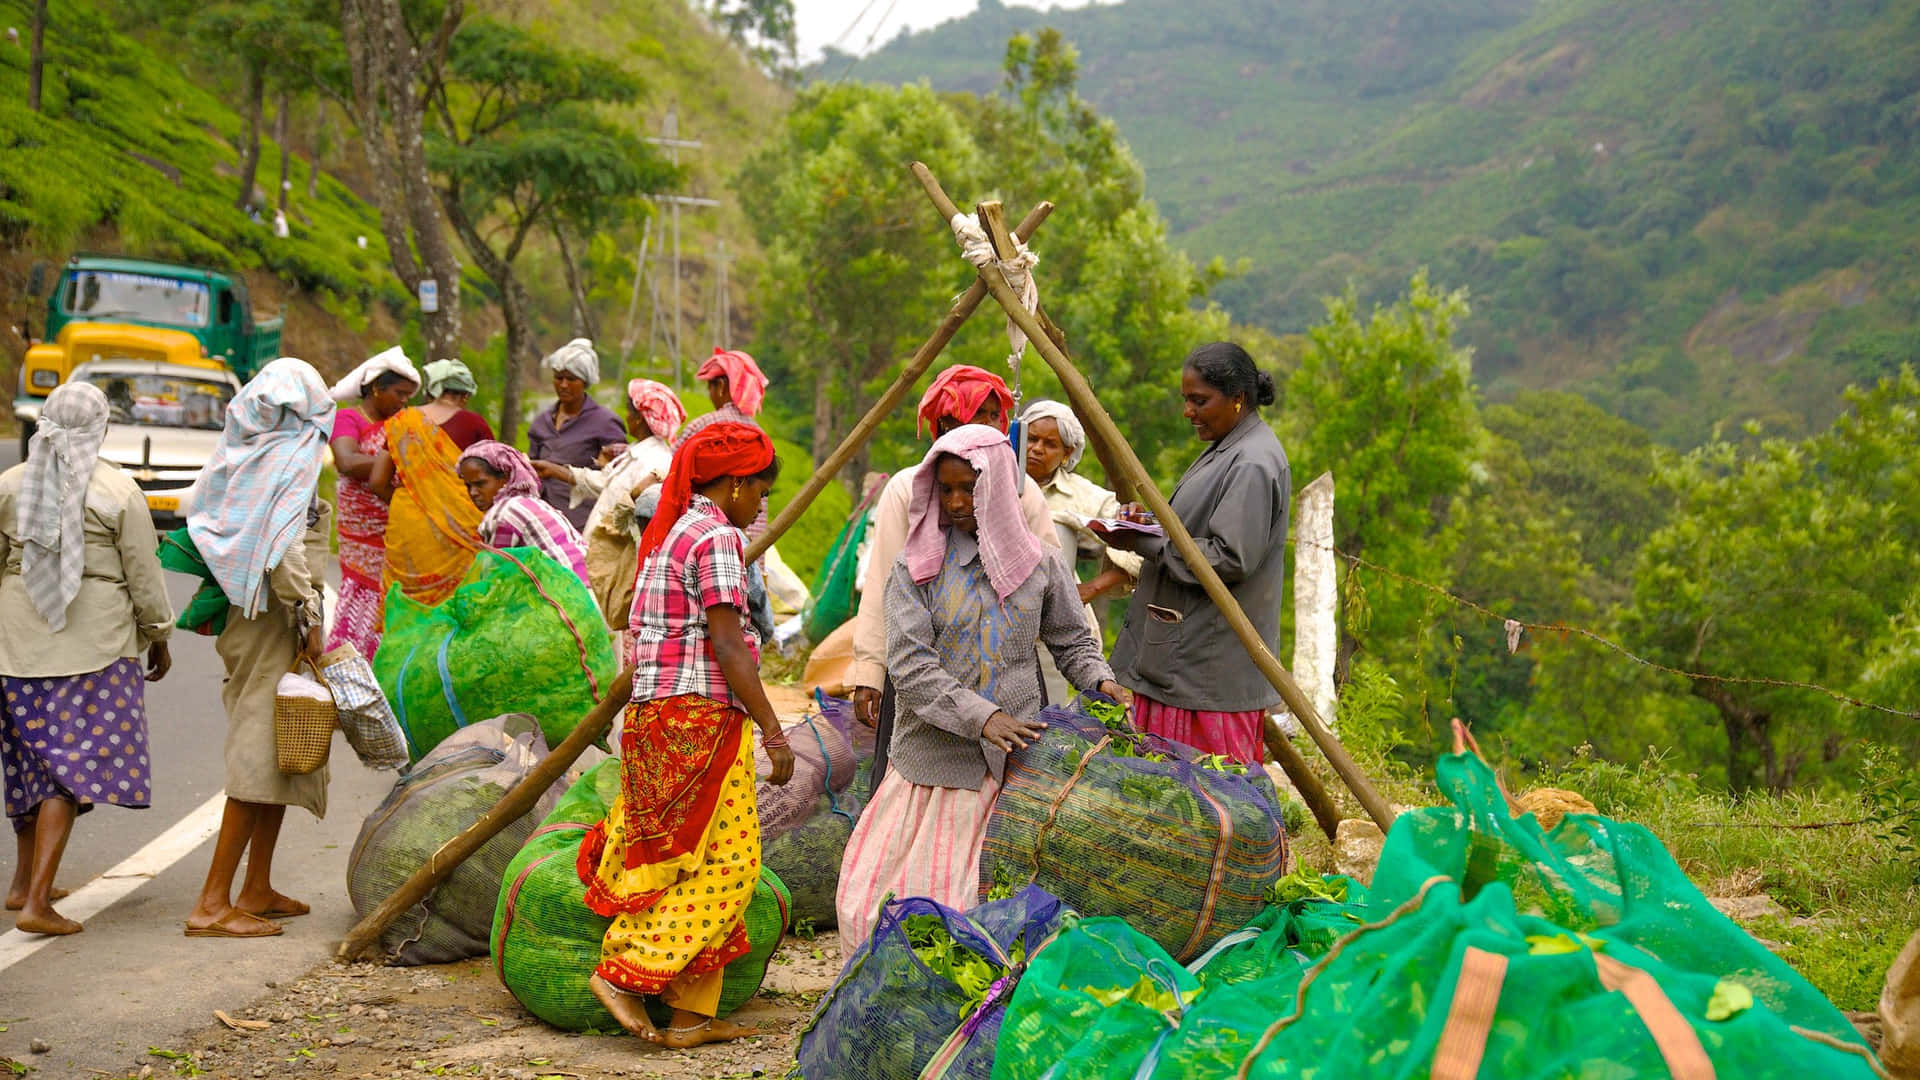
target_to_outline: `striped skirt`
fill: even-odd
[[[1191,746],[1209,754],[1219,754],[1249,766],[1259,766],[1264,758],[1263,726],[1265,713],[1261,709],[1239,712],[1225,712],[1184,709],[1162,703],[1136,693],[1134,701],[1134,723],[1140,730]]]
[[[981,846],[989,816],[1001,785],[989,774],[979,791],[914,785],[895,770],[889,771],[861,816],[847,844],[836,901],[838,930],[843,956],[850,956],[869,934],[884,898],[925,897],[960,912],[978,905]]]

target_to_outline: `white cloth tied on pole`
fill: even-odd
[[[1017,251],[1013,258],[1003,260],[999,258],[991,240],[974,215],[956,212],[949,223],[965,259],[983,274],[990,265],[997,267],[1009,288],[1020,297],[1023,308],[1037,315],[1039,303],[1037,281],[1031,273],[1039,258],[1016,236],[1009,236]],[[1009,315],[1007,322],[1007,333],[1011,348],[1008,360],[1010,370],[1016,374],[1016,405],[1018,400],[1017,377],[1020,360],[1029,339]]]

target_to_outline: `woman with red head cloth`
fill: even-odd
[[[886,773],[894,703],[888,682],[886,628],[882,603],[892,565],[906,542],[915,476],[925,465],[914,465],[895,473],[882,492],[873,511],[866,567],[853,632],[853,661],[848,672],[857,718],[876,729],[876,754],[871,783],[875,791]],[[919,431],[937,438],[963,425],[976,424],[1007,432],[1013,404],[1013,397],[1001,378],[975,366],[957,365],[940,372],[923,396],[918,409]],[[1058,550],[1059,541],[1039,485],[1025,484],[1017,494],[1017,513],[1050,556]],[[1012,513],[1016,500],[1009,500],[1001,512]]]
[[[606,819],[583,839],[578,862],[589,908],[614,920],[603,942],[603,958],[591,980],[592,991],[628,1031],[659,1044],[679,1049],[758,1033],[715,1018],[724,965],[749,950],[742,918],[761,872],[752,730],[756,724],[773,765],[772,783],[790,780],[794,760],[758,677],[758,644],[747,624],[743,526],[754,518],[779,467],[766,433],[747,425],[718,422],[682,444],[674,455],[656,513],[642,538],[630,627],[635,682],[621,738],[622,787]],[[675,1011],[667,1029],[655,1028],[643,1005],[646,996],[657,996]]]

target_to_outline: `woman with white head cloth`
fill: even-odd
[[[253,938],[280,935],[279,919],[308,914],[310,906],[275,891],[271,879],[273,855],[287,806],[302,806],[317,817],[325,816],[328,770],[302,775],[282,774],[276,760],[273,712],[278,681],[304,656],[316,662],[325,651],[320,556],[326,549],[325,519],[332,509],[317,498],[317,482],[336,407],[318,373],[302,360],[283,356],[251,379],[228,407],[222,438],[199,480],[186,531],[230,605],[215,646],[226,670],[222,698],[229,719],[225,745],[225,809],[203,890],[186,921],[187,937]],[[243,855],[248,867],[237,895],[233,887]]]
[[[551,372],[556,404],[538,413],[530,425],[528,455],[543,478],[540,497],[567,517],[577,530],[585,526],[594,504],[585,501],[572,506],[570,467],[593,467],[599,464],[603,450],[617,454],[627,447],[627,429],[615,413],[590,397],[587,389],[599,379],[599,360],[590,340],[576,337],[546,357],[542,365]]]
[[[101,803],[145,809],[152,792],[143,681],[159,681],[171,666],[167,643],[174,616],[156,554],[157,540],[144,495],[118,467],[98,459],[111,408],[103,392],[87,382],[68,382],[49,394],[25,462],[0,475],[0,687],[4,687],[4,720],[0,722],[1,797],[15,832],[18,856],[5,907],[20,912],[17,928],[34,934],[73,934],[83,927],[54,910],[54,880],[75,816]]]

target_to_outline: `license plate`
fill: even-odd
[[[177,513],[180,506],[180,500],[179,496],[163,495],[147,495],[147,502],[151,512]]]

